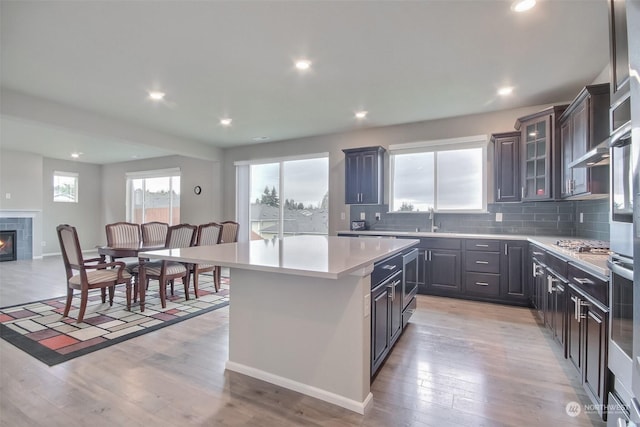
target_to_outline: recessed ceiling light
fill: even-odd
[[[256,136],[258,137],[253,137],[252,140],[258,142],[263,142],[271,139],[267,136]]]
[[[514,2],[513,1],[511,8],[514,12],[524,12],[529,10],[533,8],[536,4],[536,0],[518,0]]]
[[[72,154],[71,152],[71,157],[75,159],[79,158],[83,153],[79,152],[73,152]]]
[[[498,95],[502,96],[506,96],[512,94],[513,90],[513,87],[503,87],[498,90]]]
[[[220,119],[220,124],[223,126],[230,126],[232,122],[232,119],[230,118],[222,118],[224,119]]]
[[[355,113],[355,117],[359,119],[363,119],[367,116],[368,112],[366,111],[359,111]]]
[[[304,59],[300,59],[302,60],[297,60],[295,63],[295,65],[298,70],[305,70],[309,69],[311,65],[311,61]]]
[[[165,93],[156,91],[151,91],[153,92],[149,92],[149,98],[155,101],[158,101],[163,100],[164,96],[165,98]]]

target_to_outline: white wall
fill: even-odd
[[[43,158],[42,177],[40,186],[43,190],[43,230],[42,241],[44,245],[42,249],[44,255],[61,253],[56,231],[56,227],[60,224],[69,224],[76,227],[82,250],[92,250],[98,245],[104,243],[104,225],[100,221],[102,216],[101,197],[101,176],[102,166],[88,163],[47,158]],[[69,203],[53,202],[53,171],[72,172],[78,174],[78,203]]]
[[[42,222],[43,212],[43,190],[42,186],[43,166],[43,157],[32,153],[9,150],[0,150],[0,210],[26,210],[37,211],[32,224],[35,244],[32,250],[34,258],[42,257],[42,247],[37,243],[42,240],[43,228]],[[5,198],[8,192],[10,195],[10,199]]]
[[[370,146],[381,146],[385,148],[393,144],[461,137],[484,134],[488,136],[492,133],[513,131],[516,118],[542,110],[549,105],[541,105],[492,113],[450,118],[368,129],[346,133],[317,136],[292,140],[252,145],[229,149],[224,151],[223,173],[224,191],[223,196],[225,217],[235,218],[236,189],[234,162],[248,160],[324,152],[329,152],[329,203],[330,207],[329,222],[329,233],[334,235],[337,231],[349,228],[349,208],[344,202],[344,154],[341,149]],[[492,171],[492,147],[490,147],[488,158],[488,171]],[[385,200],[388,201],[388,177],[385,175]],[[492,189],[492,176],[487,185]],[[492,200],[492,194],[489,190],[488,198]],[[341,213],[345,213],[345,220],[341,219]],[[389,169],[385,165],[385,173]]]
[[[103,214],[101,220],[102,224],[126,220],[126,173],[130,172],[154,170],[179,167],[181,171],[181,222],[195,225],[213,221],[219,222],[224,220],[221,204],[221,170],[220,163],[216,161],[204,160],[180,156],[170,156],[158,158],[103,165],[101,178],[102,186],[102,202]],[[202,194],[196,195],[192,190],[198,184],[202,189]]]

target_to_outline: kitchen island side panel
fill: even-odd
[[[366,296],[370,294],[370,275],[349,275],[337,280],[237,269],[231,269],[229,339],[229,358],[226,368],[282,386],[361,413],[371,399],[370,386],[370,313],[365,307]]]

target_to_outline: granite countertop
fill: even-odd
[[[338,231],[338,234],[377,237],[401,237],[414,238],[429,237],[452,238],[475,238],[509,240],[525,240],[540,246],[557,256],[582,268],[586,271],[591,273],[605,280],[608,280],[609,270],[606,263],[608,258],[607,254],[576,253],[560,247],[555,244],[560,239],[582,240],[586,241],[590,239],[567,236],[537,236],[515,235],[489,234],[480,234],[437,232],[383,231],[370,230],[365,231]]]
[[[398,252],[417,244],[419,240],[407,239],[382,239],[323,236],[311,236],[306,235],[286,237],[282,239],[262,240],[215,245],[141,252],[140,257],[154,259],[163,259],[191,263],[212,264],[234,268],[331,279],[337,279],[364,269],[364,274],[370,273],[374,263]]]

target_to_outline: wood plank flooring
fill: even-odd
[[[605,426],[596,414],[582,412],[576,417],[569,417],[564,409],[571,400],[583,405],[590,403],[579,383],[578,375],[569,366],[546,330],[540,326],[529,309],[443,298],[419,296],[417,312],[372,385],[373,401],[364,416],[270,384],[224,370],[228,349],[228,309],[220,309],[50,368],[0,339],[0,426],[183,426],[458,426]],[[65,294],[64,271],[60,257],[0,263],[0,306],[6,306]]]

